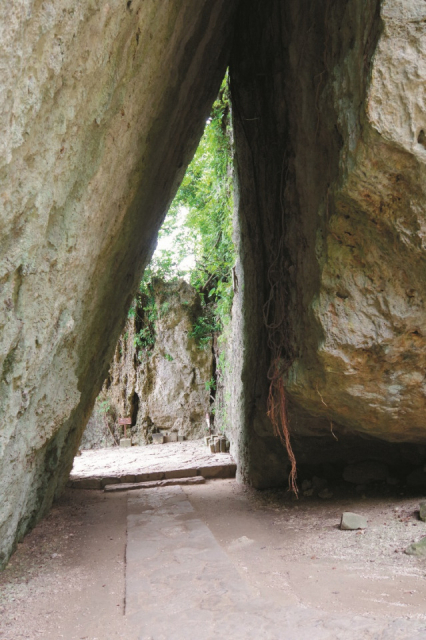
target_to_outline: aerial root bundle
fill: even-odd
[[[274,435],[280,439],[282,443],[286,448],[291,465],[291,470],[289,476],[289,489],[297,496],[298,496],[296,460],[292,449],[289,432],[286,399],[283,377],[280,373],[276,360],[273,364],[267,404],[268,409],[267,414],[270,419],[273,426]]]

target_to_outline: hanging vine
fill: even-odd
[[[271,421],[275,436],[279,438],[286,448],[291,466],[289,477],[289,488],[296,496],[298,495],[296,458],[292,449],[290,436],[286,394],[284,386],[284,376],[293,362],[293,351],[290,343],[288,326],[286,320],[287,298],[286,286],[288,266],[284,244],[285,224],[285,213],[282,199],[283,189],[284,170],[283,169],[280,187],[281,207],[280,238],[274,259],[268,271],[269,297],[263,309],[264,321],[268,334],[268,344],[271,354],[271,364],[268,371],[269,389],[267,404],[267,414]]]

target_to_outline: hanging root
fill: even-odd
[[[285,239],[286,229],[286,214],[283,200],[286,180],[289,171],[287,156],[284,152],[282,163],[280,193],[281,216],[276,236],[278,240],[275,252],[271,249],[272,258],[268,271],[269,295],[263,307],[264,324],[267,331],[267,341],[271,356],[271,365],[268,373],[269,385],[269,391],[267,405],[267,414],[273,426],[274,434],[286,448],[291,465],[291,471],[289,475],[289,489],[298,497],[296,461],[291,445],[284,384],[284,377],[294,358],[286,312],[288,308],[288,290],[289,274],[288,270],[291,260],[286,249]]]
[[[291,465],[291,470],[289,476],[289,489],[298,497],[298,490],[296,481],[297,477],[296,460],[291,446],[287,412],[286,401],[283,378],[279,370],[277,362],[273,362],[273,372],[270,383],[268,399],[268,415],[272,423],[275,436],[280,438],[281,442],[286,448]]]

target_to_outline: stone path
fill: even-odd
[[[395,619],[361,616],[335,615],[304,606],[282,604],[260,597],[240,575],[207,526],[199,519],[184,492],[178,486],[134,492],[128,496],[128,529],[126,583],[126,617],[139,640],[216,640],[220,638],[239,640],[423,640],[426,636],[426,622],[401,618]]]
[[[76,456],[70,477],[69,486],[74,488],[87,489],[100,489],[119,482],[127,483],[160,481],[175,478],[184,478],[198,476],[206,478],[228,478],[235,477],[236,466],[230,454],[226,453],[211,454],[203,441],[191,441],[156,445],[140,446],[128,448],[114,448],[83,451],[81,456]]]

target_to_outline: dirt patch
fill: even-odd
[[[408,556],[403,551],[412,542],[426,535],[426,524],[418,519],[419,498],[398,495],[358,496],[342,490],[334,499],[302,498],[295,502],[287,491],[256,492],[236,484],[232,479],[196,487],[183,487],[198,514],[209,527],[241,573],[260,594],[279,602],[304,604],[332,613],[348,612],[348,616],[364,614],[395,617],[410,617],[426,621],[424,606],[426,595],[426,560]],[[342,511],[354,511],[365,516],[369,527],[364,531],[342,531],[338,528]]]
[[[125,638],[124,601],[124,557],[126,538],[126,496],[107,495],[97,492],[67,490],[62,498],[52,509],[49,515],[19,544],[6,569],[0,575],[0,639],[5,640],[16,640],[22,638],[50,640],[88,638],[102,640],[110,638]]]

